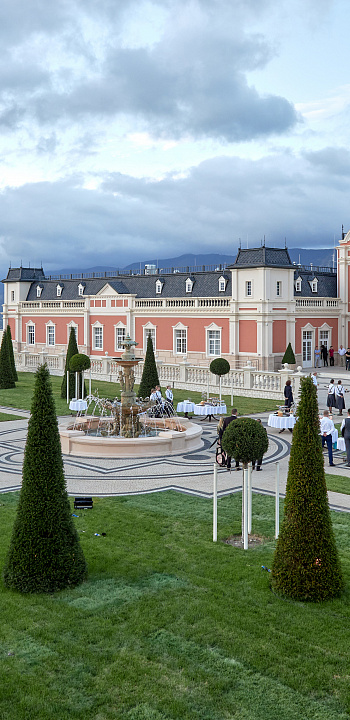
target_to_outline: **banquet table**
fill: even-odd
[[[269,415],[268,422],[268,426],[282,430],[283,429],[293,429],[296,422],[296,418],[294,415],[284,416],[279,416],[272,413]]]
[[[215,406],[207,404],[203,405],[197,403],[194,407],[194,413],[195,415],[208,417],[209,420],[211,420],[212,416],[218,415],[227,414],[226,404],[218,405]]]
[[[183,412],[185,413],[194,412],[195,403],[194,403],[190,401],[182,401],[177,404],[177,412]]]
[[[75,411],[79,413],[83,412],[83,411],[87,410],[88,405],[86,400],[78,399],[72,399],[69,404],[69,408],[71,411]]]
[[[337,449],[341,451],[346,452],[346,447],[344,438],[341,436],[339,436],[337,442]]]

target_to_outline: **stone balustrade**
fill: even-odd
[[[249,360],[246,366],[240,369],[231,369],[229,373],[221,378],[222,393],[238,396],[256,397],[274,399],[283,403],[283,390],[287,379],[291,379],[294,395],[298,397],[300,379],[303,375],[300,367],[296,373],[286,363],[283,369],[276,372],[260,371],[255,369]],[[208,367],[202,366],[194,366],[184,361],[176,364],[170,364],[159,361],[157,364],[160,383],[164,386],[168,384],[179,389],[219,394],[219,378],[211,373]],[[39,365],[46,362],[52,375],[63,375],[66,355],[64,351],[57,355],[48,354],[45,350],[34,354],[25,350],[15,354],[15,360],[18,371],[34,372]],[[91,360],[91,376],[93,380],[101,379],[107,381],[118,382],[118,366],[114,359],[107,356],[98,357],[94,356]],[[143,369],[143,360],[135,369],[136,384],[140,381]]]

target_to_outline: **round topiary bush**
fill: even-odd
[[[223,449],[229,456],[234,457],[236,463],[241,462],[245,467],[249,463],[263,457],[268,448],[268,441],[267,432],[260,422],[250,418],[241,418],[229,424],[223,434],[221,443]]]
[[[227,374],[230,370],[230,365],[228,361],[226,359],[222,358],[217,358],[213,360],[212,360],[210,364],[210,371],[214,374],[220,376]]]
[[[86,355],[82,353],[77,353],[71,357],[69,365],[70,372],[81,372],[89,369],[91,365],[90,358]]]

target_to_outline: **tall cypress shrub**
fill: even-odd
[[[9,355],[10,363],[11,365],[13,378],[16,383],[18,380],[18,376],[15,364],[13,348],[12,338],[10,325],[7,325],[6,332],[7,330],[7,339]]]
[[[8,346],[8,335],[6,329],[3,334],[0,352],[0,389],[8,389],[15,388],[15,381],[13,375],[10,358]]]
[[[272,570],[272,587],[279,594],[300,601],[321,601],[339,596],[343,587],[343,579],[332,527],[328,503],[318,413],[317,392],[310,376],[301,380],[300,400],[298,406],[298,419],[294,428],[288,475],[283,521],[276,547]]]
[[[37,592],[52,592],[81,583],[87,575],[86,562],[71,515],[71,511],[66,490],[60,440],[51,383],[48,369],[45,363],[38,368],[36,377],[23,464],[23,479],[18,508],[3,575],[6,586],[24,593]]]
[[[153,344],[152,339],[149,333],[147,340],[147,347],[143,371],[138,393],[140,397],[144,398],[149,397],[152,389],[157,385],[159,385],[159,378],[154,355]]]
[[[76,336],[74,328],[71,328],[70,333],[66,357],[65,367],[64,374],[61,386],[61,398],[66,399],[67,397],[67,372],[69,369],[71,357],[79,353],[76,340]],[[74,373],[69,373],[69,398],[70,400],[75,397],[75,377]]]

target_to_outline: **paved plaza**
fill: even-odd
[[[167,457],[115,459],[63,456],[67,486],[69,495],[116,496],[173,490],[206,498],[212,498],[213,474],[213,466],[215,459],[215,444],[211,446],[216,437],[216,421],[211,422],[194,419],[203,429],[203,446],[198,450],[184,454]],[[0,423],[0,492],[19,490],[21,486],[23,457],[29,413],[11,408],[1,408],[2,412],[16,413],[24,418],[20,420]],[[279,460],[281,496],[285,495],[285,490],[292,435],[288,430],[281,434],[276,429],[268,428],[269,448],[265,456],[261,472],[253,472],[252,483],[254,492],[273,495],[275,491],[276,464]],[[234,467],[230,473],[227,469],[218,469],[218,491],[220,496],[240,491],[242,486],[242,471],[236,472]],[[346,457],[337,450],[334,454],[335,468],[328,467],[328,457],[324,458],[326,472],[348,477],[350,486],[350,469],[346,467]],[[350,512],[350,495],[329,492],[330,506],[334,509]],[[320,409],[325,407],[324,388],[320,387],[319,394]],[[268,412],[254,416],[262,418],[263,426],[267,427]]]

